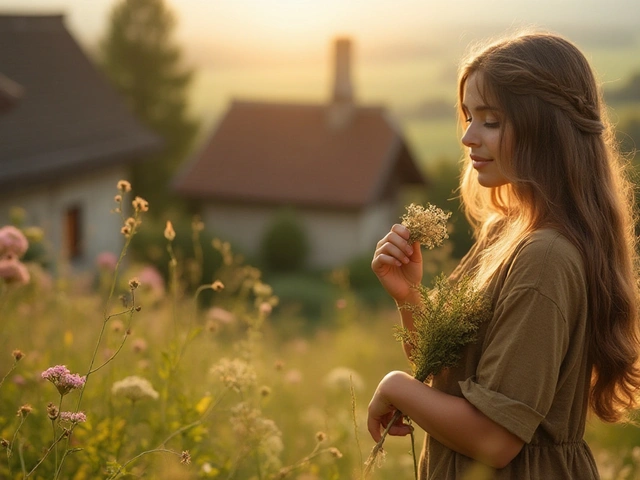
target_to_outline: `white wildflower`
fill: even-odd
[[[247,388],[255,385],[257,380],[255,371],[251,365],[241,359],[235,358],[233,359],[223,358],[211,368],[211,374],[218,376],[221,382],[227,387],[239,392],[243,391]]]
[[[160,396],[148,380],[138,376],[130,376],[114,383],[112,387],[112,394],[116,396],[123,396],[132,401],[140,400],[146,398],[156,399]]]
[[[364,382],[360,374],[354,370],[347,367],[336,367],[327,374],[324,379],[324,385],[329,389],[335,391],[344,391],[349,392],[352,384],[355,391],[362,391],[364,387]]]

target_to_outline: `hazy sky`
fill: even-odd
[[[179,38],[186,43],[201,48],[214,47],[228,57],[248,56],[258,60],[260,55],[279,55],[290,60],[324,52],[328,39],[340,34],[349,34],[371,50],[427,40],[435,32],[460,30],[461,34],[491,25],[510,25],[533,24],[553,29],[558,25],[574,27],[596,25],[600,28],[615,28],[619,26],[637,26],[640,31],[640,11],[635,0],[361,0],[166,0],[179,17]],[[0,11],[49,13],[66,12],[68,27],[86,44],[92,44],[103,35],[110,9],[117,0],[0,0]]]

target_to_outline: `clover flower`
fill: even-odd
[[[412,244],[417,241],[428,249],[441,245],[444,240],[448,238],[447,229],[447,222],[451,215],[451,212],[446,213],[436,206],[429,204],[425,207],[413,203],[406,207],[407,212],[401,217],[402,224],[409,229],[410,233],[409,243]]]
[[[6,255],[8,256],[0,258],[0,278],[5,280],[8,283],[13,283],[19,285],[25,285],[29,283],[31,277],[28,270],[24,264],[18,260],[17,256]]]
[[[226,387],[234,390],[237,392],[241,392],[256,384],[256,375],[255,371],[251,365],[241,359],[235,358],[231,360],[227,358],[223,358],[209,370],[212,374],[218,376],[220,380]]]
[[[86,377],[81,376],[77,374],[71,374],[65,365],[56,365],[58,366],[51,367],[44,371],[41,375],[42,378],[49,381],[55,385],[62,397],[71,391],[83,387],[86,381]]]
[[[230,324],[235,321],[235,317],[233,313],[223,308],[214,306],[209,309],[206,314],[207,319],[214,322],[224,324]]]
[[[157,268],[151,265],[145,265],[137,274],[137,278],[139,282],[145,289],[145,290],[151,292],[156,297],[161,297],[166,291],[164,278]]]
[[[61,421],[66,421],[74,424],[86,422],[87,418],[85,413],[81,412],[60,412],[59,417]]]
[[[97,267],[101,270],[112,272],[116,269],[118,258],[115,254],[111,252],[105,251],[97,255],[96,259],[96,263]]]
[[[0,228],[0,257],[7,256],[14,256],[18,258],[22,257],[27,251],[29,244],[27,239],[21,230],[12,225],[8,225]]]
[[[116,396],[123,396],[133,402],[146,398],[156,399],[160,396],[148,380],[138,376],[129,376],[114,383],[112,387],[112,394]]]

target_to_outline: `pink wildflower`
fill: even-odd
[[[86,422],[87,418],[84,412],[60,412],[59,416],[60,420],[70,422],[75,424],[83,422]]]
[[[19,261],[17,257],[8,255],[10,256],[0,258],[0,278],[4,279],[8,283],[16,283],[20,285],[26,285],[30,280],[30,275],[25,265]]]
[[[112,252],[105,251],[99,254],[96,258],[96,264],[99,269],[111,272],[115,270],[118,261],[118,257]]]
[[[207,319],[224,324],[229,324],[234,323],[235,317],[233,313],[220,307],[211,307],[207,313]]]
[[[10,225],[0,228],[0,256],[13,255],[17,256],[19,258],[25,254],[28,248],[28,240],[21,230],[13,226]]]
[[[65,395],[71,391],[83,387],[87,379],[77,374],[71,374],[69,370],[63,365],[57,365],[46,370],[41,374],[42,378],[49,381],[55,385],[61,395]]]
[[[138,273],[137,277],[140,283],[147,289],[155,295],[160,296],[164,295],[165,291],[165,283],[163,278],[161,274],[155,267],[151,266],[146,266]]]

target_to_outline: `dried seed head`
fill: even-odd
[[[260,395],[263,397],[268,397],[271,393],[271,388],[265,385],[260,388]]]
[[[130,192],[131,190],[131,183],[125,180],[120,180],[117,185],[118,190],[122,192]]]
[[[47,414],[49,419],[53,421],[57,419],[59,415],[59,410],[57,406],[53,403],[49,402],[47,406]]]
[[[17,349],[15,350],[13,350],[12,355],[13,356],[15,361],[17,362],[21,360],[24,356],[24,354],[21,350]]]
[[[224,284],[219,280],[215,280],[212,285],[212,289],[215,291],[220,291],[224,289]]]
[[[132,201],[132,205],[134,209],[134,211],[139,212],[147,212],[149,209],[149,205],[147,201],[141,197],[137,196],[136,196],[134,200]]]
[[[17,416],[20,416],[25,417],[33,410],[30,404],[24,404],[19,408],[17,412]]]
[[[166,226],[164,232],[164,237],[170,242],[174,240],[176,235],[173,227],[171,221],[166,221]]]
[[[338,459],[343,457],[343,454],[337,448],[333,447],[331,447],[330,449],[329,447],[329,452],[334,458],[338,458]]]
[[[138,288],[140,284],[139,280],[135,277],[129,280],[129,286],[131,290],[134,290]]]
[[[441,245],[444,240],[448,238],[447,227],[447,222],[451,215],[451,212],[446,213],[436,206],[429,204],[425,207],[413,203],[406,207],[407,212],[401,217],[402,224],[409,229],[410,233],[409,243],[412,244],[417,241],[428,249]]]

